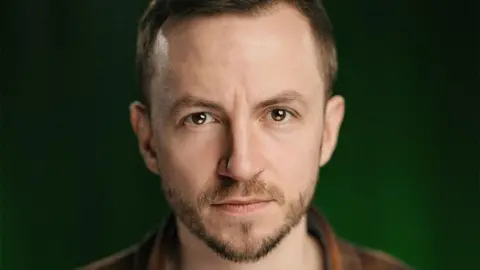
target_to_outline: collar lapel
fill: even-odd
[[[325,270],[362,270],[361,264],[354,248],[345,242],[338,240],[333,230],[326,219],[319,211],[312,207],[308,210],[307,219],[309,233],[318,238],[323,250],[323,256],[325,260]],[[159,230],[155,236],[151,237],[152,240],[148,240],[140,247],[135,264],[135,270],[141,270],[145,269],[152,270],[170,270],[172,265],[178,260],[178,243],[176,227],[174,215],[170,214],[166,221],[165,225]]]

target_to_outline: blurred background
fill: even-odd
[[[435,270],[480,270],[480,126],[479,93],[480,59],[479,4],[474,1],[382,1],[326,0],[325,4],[334,25],[339,54],[340,70],[335,92],[346,97],[347,111],[337,150],[331,162],[322,171],[315,201],[322,209],[339,235],[356,243],[383,250],[405,261],[416,269]],[[120,250],[136,242],[165,215],[167,208],[161,195],[159,179],[147,172],[138,153],[136,140],[129,125],[128,103],[140,96],[135,76],[134,56],[137,22],[148,1],[78,0],[2,1],[2,31],[0,49],[2,72],[0,117],[1,245],[0,270],[70,269]]]

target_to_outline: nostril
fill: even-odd
[[[232,178],[227,176],[220,176],[220,185],[223,187],[230,187],[234,185],[235,185],[236,180]]]

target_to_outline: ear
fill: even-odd
[[[339,96],[334,96],[327,101],[325,110],[323,130],[320,160],[319,166],[321,167],[325,165],[330,159],[335,149],[338,140],[338,136],[341,125],[343,121],[345,109],[345,102],[343,97]]]
[[[147,168],[153,173],[158,174],[157,158],[156,149],[153,138],[153,134],[152,129],[150,124],[150,120],[145,106],[139,102],[134,102],[129,106],[130,116],[130,120],[133,130],[137,136],[138,142],[139,151],[143,158]]]

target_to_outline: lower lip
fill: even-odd
[[[228,204],[214,205],[215,208],[229,214],[236,215],[243,215],[253,213],[258,211],[266,207],[270,202],[268,201],[264,201],[266,202],[261,202],[246,204]]]

